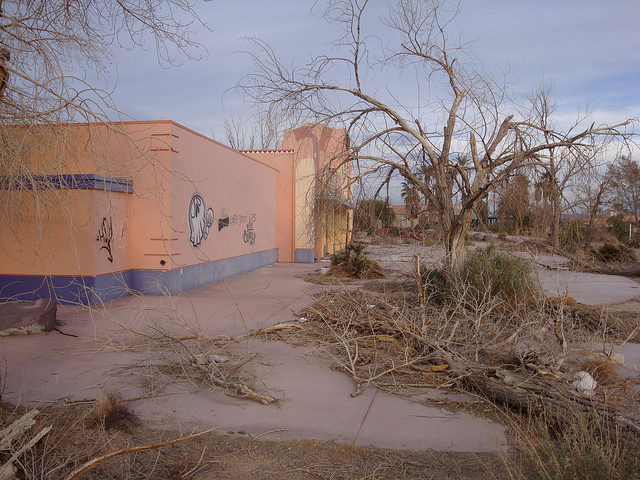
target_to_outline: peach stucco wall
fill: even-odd
[[[277,193],[277,199],[278,205],[277,210],[278,262],[285,263],[294,262],[295,205],[295,185],[294,156],[293,151],[244,151],[246,155],[269,165],[278,170]]]
[[[334,129],[321,125],[305,125],[300,128],[284,131],[283,148],[294,150],[295,176],[296,174],[295,215],[295,248],[300,249],[313,249],[316,258],[323,256],[325,252],[332,253],[345,245],[350,233],[347,213],[339,214],[337,220],[333,214],[327,216],[325,211],[322,219],[314,214],[313,208],[316,191],[314,182],[318,173],[324,167],[336,168],[343,163],[340,174],[335,178],[340,179],[336,187],[346,201],[351,199],[349,180],[351,172],[348,163],[344,162],[347,149],[346,131],[342,129]]]
[[[37,198],[28,191],[13,192],[15,200],[21,207],[13,211],[0,230],[0,273],[11,274],[33,275],[42,273],[43,269],[56,274],[79,274],[86,271],[93,275],[94,269],[92,243],[85,240],[94,236],[92,215],[93,205],[93,191],[81,191],[50,190],[40,192]]]
[[[278,248],[276,228],[278,187],[277,170],[170,121],[132,122],[109,125],[61,125],[56,128],[44,127],[38,131],[16,131],[16,140],[35,145],[25,153],[25,172],[36,173],[97,174],[132,179],[134,193],[76,189],[43,189],[35,197],[33,191],[0,191],[4,199],[22,207],[11,218],[13,228],[0,228],[0,274],[27,275],[99,275],[129,270],[169,270]],[[205,208],[213,211],[213,223],[208,229],[207,236],[194,245],[189,218],[189,204],[196,193],[204,200]]]
[[[84,302],[95,302],[95,298],[82,293],[83,284],[114,299],[126,293],[130,287],[146,293],[177,292],[273,262],[309,261],[343,247],[348,240],[351,219],[348,205],[339,200],[335,211],[320,221],[313,216],[316,199],[315,178],[324,166],[334,167],[345,159],[346,132],[315,124],[284,132],[283,150],[241,153],[169,120],[102,124],[47,125],[15,129],[3,140],[22,152],[12,171],[0,171],[1,182],[27,179],[21,188],[0,186],[5,223],[0,231],[0,298],[22,294],[18,282],[37,296],[60,292]],[[340,199],[350,199],[348,183],[334,185]],[[40,291],[39,281],[59,277]],[[339,179],[348,177],[347,163]],[[71,184],[57,174],[64,174],[76,183]]]
[[[277,237],[277,170],[225,146],[176,124],[171,124],[172,151],[165,154],[172,156],[172,169],[175,173],[171,186],[172,237],[178,239],[172,241],[172,250],[181,255],[174,255],[172,259],[174,266],[184,266],[278,248]],[[211,209],[213,213],[213,223],[209,229],[207,238],[203,238],[196,247],[191,241],[191,229],[188,216],[191,202],[196,194],[203,199],[206,210]]]

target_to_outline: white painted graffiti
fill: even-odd
[[[211,208],[206,209],[204,199],[198,194],[194,194],[190,202],[188,215],[189,219],[190,235],[190,240],[193,246],[199,246],[203,238],[206,239],[208,236],[209,229],[213,223],[214,218],[214,214]]]

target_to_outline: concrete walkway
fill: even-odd
[[[274,405],[263,405],[247,400],[231,398],[212,390],[199,390],[187,383],[167,385],[157,397],[130,402],[137,415],[157,428],[188,430],[213,426],[229,431],[239,431],[276,439],[334,440],[342,443],[417,450],[428,449],[459,451],[491,451],[504,442],[504,426],[492,421],[421,404],[427,394],[410,398],[389,394],[372,387],[353,399],[354,384],[349,377],[332,369],[334,362],[318,351],[277,342],[253,340],[234,345],[237,352],[252,358],[246,368],[254,376],[257,385],[280,400]],[[7,372],[4,401],[28,405],[52,404],[66,400],[96,399],[105,388],[115,391],[123,398],[143,397],[153,385],[141,386],[142,378],[123,375],[117,369],[148,361],[143,353],[125,348],[132,337],[130,330],[143,331],[153,325],[169,331],[197,331],[204,335],[238,335],[250,330],[294,319],[293,313],[311,301],[308,295],[324,288],[304,281],[294,276],[318,269],[317,265],[276,264],[187,292],[177,297],[127,297],[98,308],[60,306],[58,316],[63,323],[60,330],[78,337],[65,336],[55,331],[46,334],[0,338],[0,354],[6,358]]]

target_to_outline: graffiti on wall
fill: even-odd
[[[103,217],[101,225],[99,229],[95,240],[101,244],[100,250],[105,250],[107,253],[107,259],[109,262],[113,262],[112,248],[113,234],[112,217]]]
[[[243,224],[254,223],[256,219],[256,213],[252,213],[248,215],[244,215],[234,214],[230,219],[231,226],[232,225],[239,225]]]
[[[218,219],[218,231],[220,231],[224,228],[229,226],[230,222],[229,217],[227,216],[221,217],[223,218]]]
[[[212,208],[206,208],[204,200],[199,194],[194,194],[189,204],[188,216],[190,231],[190,241],[193,246],[199,246],[203,238],[206,239],[208,236],[209,229],[213,223],[214,215]]]
[[[203,239],[208,239],[209,231],[214,222],[214,213],[212,208],[206,208],[205,202],[202,196],[194,193],[189,204],[189,209],[188,218],[190,230],[190,242],[195,247],[200,245]],[[245,215],[235,214],[230,216],[226,214],[225,209],[221,209],[222,213],[217,220],[218,232],[233,226],[244,227],[241,235],[245,244],[255,245],[256,239],[256,233],[254,229],[254,224],[256,220],[256,214],[252,213]]]
[[[256,236],[255,232],[253,228],[253,222],[248,222],[245,229],[243,233],[243,237],[244,243],[249,243],[253,246],[255,244]]]

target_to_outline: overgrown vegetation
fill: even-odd
[[[337,253],[332,256],[332,265],[329,274],[334,275],[351,277],[361,279],[379,278],[384,276],[383,270],[376,262],[369,259],[364,252],[366,245],[357,243],[349,243],[343,251]]]
[[[295,343],[313,342],[323,346],[355,383],[354,395],[359,395],[369,384],[395,392],[422,386],[471,392],[513,419],[513,432],[516,449],[505,455],[505,465],[512,479],[614,478],[625,479],[636,478],[638,462],[636,452],[640,442],[640,422],[629,406],[634,395],[629,382],[618,378],[611,354],[595,354],[585,359],[585,345],[628,340],[637,336],[637,319],[610,316],[599,309],[580,306],[566,299],[544,299],[533,280],[529,262],[489,248],[476,252],[468,258],[462,270],[453,276],[443,269],[417,269],[416,282],[389,283],[371,282],[365,290],[327,292],[317,296],[315,303],[300,313],[310,321],[301,329],[287,331],[285,337]],[[585,393],[572,384],[581,372],[589,372],[597,381],[595,391]]]
[[[440,269],[433,269],[426,272],[424,286],[426,292],[440,299],[464,299],[468,306],[490,305],[494,308],[513,311],[522,306],[532,305],[540,299],[539,289],[531,275],[531,268],[528,261],[509,254],[497,251],[493,245],[485,249],[479,249],[466,259],[463,269],[458,272],[450,272]]]
[[[623,244],[613,245],[615,244],[606,243],[598,249],[592,252],[592,256],[597,260],[605,263],[614,262],[631,262],[636,260],[633,252],[630,248]]]
[[[388,202],[378,199],[368,199],[359,201],[354,212],[354,230],[365,232],[372,234],[376,232],[379,226],[387,228],[392,226],[395,218],[395,215]]]
[[[611,233],[618,241],[623,242],[629,239],[630,223],[624,220],[623,215],[616,215],[608,218],[607,221],[608,226]]]
[[[595,415],[571,412],[571,421],[560,426],[543,414],[519,422],[515,428],[514,438],[517,446],[516,455],[503,457],[513,480],[560,480],[569,479],[592,480],[630,480],[637,479],[640,472],[630,458],[634,452],[630,451],[631,446],[625,444],[614,427],[605,425],[602,420]]]

